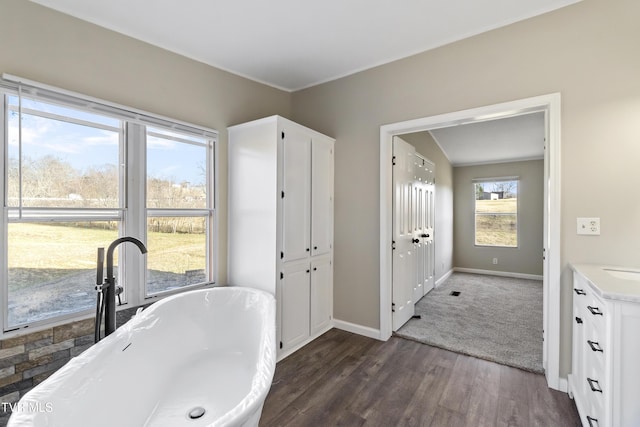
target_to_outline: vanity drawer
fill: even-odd
[[[592,364],[585,367],[585,378],[582,380],[585,381],[585,395],[588,405],[593,405],[593,407],[599,410],[599,413],[602,413],[607,399],[609,399],[609,392],[607,379],[604,373],[602,367],[597,366]]]
[[[581,311],[585,327],[587,331],[594,331],[601,337],[606,336],[607,324],[609,315],[607,306],[598,298],[594,295],[592,295],[585,299],[584,307]]]
[[[583,426],[597,427],[640,427],[640,364],[637,359],[640,352],[640,343],[638,332],[640,328],[640,292],[635,288],[623,292],[631,282],[608,274],[605,267],[586,264],[573,266],[573,282],[572,297],[573,307],[572,370],[570,378],[570,389],[575,399],[581,418]],[[609,295],[620,295],[615,297]]]
[[[587,405],[586,412],[583,416],[583,426],[590,427],[604,427],[607,425],[605,421],[604,413],[602,408],[598,408],[593,405]]]
[[[582,338],[582,349],[585,361],[592,361],[600,366],[605,366],[606,359],[609,355],[608,343],[606,341],[606,335],[602,332],[594,328],[589,329],[585,329]]]

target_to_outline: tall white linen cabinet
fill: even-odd
[[[277,297],[277,328],[278,358],[282,359],[328,330],[332,327],[333,299],[333,257],[334,139],[279,116],[272,116],[228,128],[228,281],[230,285],[245,286],[266,290]]]

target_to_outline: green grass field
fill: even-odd
[[[517,198],[509,198],[511,199],[489,200],[476,200],[476,213],[517,213]]]
[[[9,274],[8,317],[9,325],[21,324],[48,318],[52,316],[95,308],[96,295],[95,288],[97,256],[97,247],[106,247],[118,237],[117,231],[97,227],[100,223],[94,223],[92,228],[69,224],[65,225],[18,223],[9,225]],[[147,258],[148,274],[147,291],[153,293],[206,281],[205,233],[171,233],[149,232],[147,237],[148,249]],[[117,249],[113,260],[117,263]]]
[[[9,238],[10,250],[8,259],[9,271],[22,272],[19,277],[10,278],[10,287],[14,289],[36,282],[42,282],[56,279],[62,274],[96,268],[98,246],[106,248],[118,235],[116,230],[57,225],[27,223],[9,224]],[[205,265],[205,234],[168,233],[150,232],[147,237],[149,253],[148,258],[148,267],[154,270],[180,274],[188,270],[203,269]],[[117,249],[113,260],[117,263]]]
[[[476,215],[476,237],[475,241],[476,245],[496,246],[517,247],[517,198],[512,199],[490,200],[476,200],[476,213],[499,213],[504,215]]]

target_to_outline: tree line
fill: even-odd
[[[119,182],[120,176],[117,165],[109,164],[89,167],[83,170],[76,169],[68,162],[55,156],[48,155],[36,158],[23,157],[21,169],[17,158],[11,157],[8,162],[8,201],[10,207],[19,207],[21,190],[23,207],[67,208],[116,208],[120,206]],[[193,186],[189,183],[179,183],[174,180],[149,177],[147,181],[147,208],[206,208],[206,190],[204,186]],[[150,231],[170,233],[204,233],[203,218],[165,218],[157,217],[149,220]],[[117,222],[107,227],[117,227]]]

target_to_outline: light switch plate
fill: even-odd
[[[577,235],[600,235],[600,218],[577,218]]]

